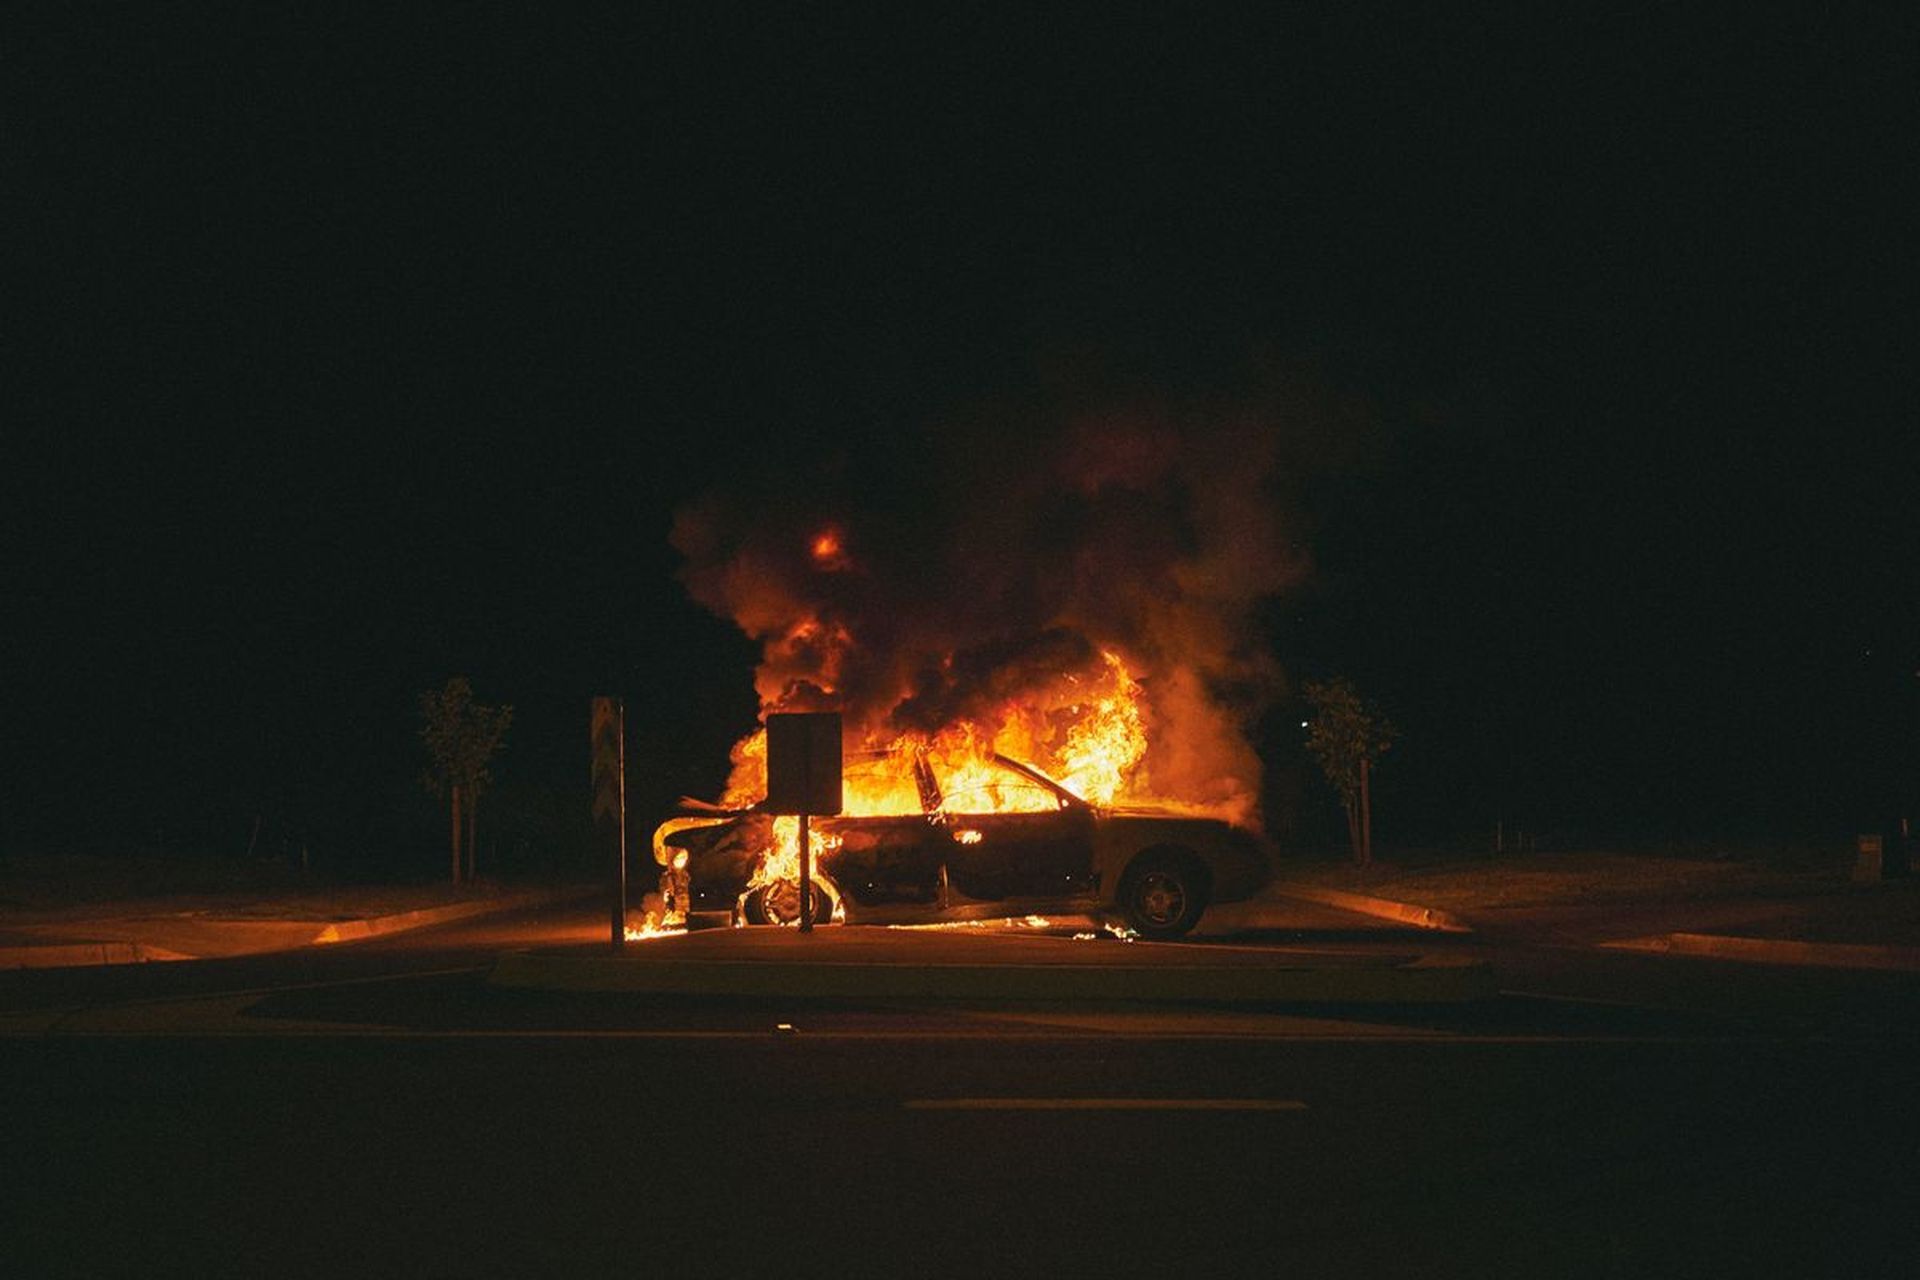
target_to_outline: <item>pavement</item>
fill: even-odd
[[[1637,886],[1638,891],[1595,902],[1577,861],[1544,868],[1560,884],[1517,897],[1483,893],[1480,906],[1457,909],[1314,883],[1282,880],[1251,902],[1216,907],[1191,943],[1124,947],[1081,919],[1045,921],[1042,928],[954,929],[929,933],[837,926],[806,937],[781,929],[717,930],[646,938],[615,953],[604,943],[539,948],[501,956],[489,981],[506,988],[694,995],[1205,1003],[1421,1003],[1472,1000],[1494,993],[1489,966],[1445,939],[1473,935],[1552,946],[1597,947],[1792,966],[1920,971],[1920,893],[1911,879],[1862,884],[1835,877],[1773,881],[1671,859],[1635,861],[1614,887]],[[1512,883],[1513,868],[1486,874],[1486,885]],[[1363,941],[1345,951],[1323,944],[1351,935]],[[1302,920],[1303,904],[1323,914]]]
[[[1217,906],[1188,943],[1127,945],[1085,918],[931,930],[833,926],[804,937],[784,929],[716,929],[637,940],[614,954],[595,925],[498,956],[489,981],[498,987],[527,990],[622,992],[702,996],[1247,1004],[1322,1002],[1416,1004],[1480,999],[1495,990],[1487,963],[1457,943],[1484,940],[1805,967],[1920,971],[1920,880],[1854,883],[1843,876],[1769,880],[1677,860],[1594,860],[1599,880],[1577,859],[1446,869],[1424,881],[1438,901],[1412,900],[1423,878],[1402,868],[1383,870],[1394,896],[1356,887],[1305,880],[1279,881],[1252,902]],[[228,918],[195,911],[0,924],[0,969],[120,964],[242,955],[348,942],[584,896],[577,890],[519,892],[413,910],[339,919]]]
[[[1320,883],[1283,883],[1270,887],[1268,895],[1321,903],[1419,928],[1561,947],[1594,947],[1806,967],[1920,971],[1920,876],[1856,880],[1844,863],[1788,871],[1699,860],[1596,855],[1538,856],[1460,869],[1437,866],[1429,873],[1387,867],[1374,874],[1389,887],[1365,894]]]
[[[407,910],[360,915],[310,913],[292,918],[270,918],[253,909],[224,912],[219,908],[158,912],[128,903],[113,904],[81,918],[17,919],[0,921],[0,969],[57,968],[231,957],[350,942],[582,897],[583,889],[511,890],[468,900]]]

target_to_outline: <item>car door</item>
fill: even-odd
[[[837,838],[838,846],[822,862],[842,894],[865,906],[934,904],[939,896],[940,874],[947,841],[944,830],[936,827],[926,814],[818,819],[820,830]]]
[[[1070,805],[1033,787],[1032,803],[1012,812],[965,812],[970,797],[964,793],[947,797],[945,815],[948,838],[947,867],[953,889],[968,898],[984,901],[1053,902],[1073,899],[1093,892],[1093,813],[1083,805]],[[1009,790],[1002,786],[996,793],[1004,801]]]

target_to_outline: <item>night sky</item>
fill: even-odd
[[[269,853],[309,844],[329,866],[429,875],[441,856],[433,802],[417,787],[416,694],[458,672],[518,713],[499,772],[504,820],[523,844],[562,842],[585,780],[588,696],[626,696],[642,807],[719,786],[728,743],[754,720],[753,645],[687,597],[668,535],[676,507],[714,489],[832,480],[849,513],[912,519],[912,473],[931,434],[998,416],[1043,424],[1148,406],[1289,405],[1285,522],[1313,571],[1259,611],[1266,644],[1294,681],[1340,671],[1387,706],[1404,735],[1380,775],[1377,822],[1387,845],[1483,842],[1497,816],[1560,842],[1839,838],[1883,824],[1920,799],[1920,478],[1907,443],[1915,400],[1910,122],[1916,32],[1907,18],[1629,10],[1573,19],[1311,13],[1222,18],[1114,7],[1093,23],[891,13],[737,21],[641,8],[470,4],[341,16],[334,7],[10,5],[1,34],[0,658],[8,671],[0,849],[243,853],[258,814]],[[1255,725],[1277,830],[1295,845],[1335,840],[1332,799],[1299,778],[1298,707],[1283,700]]]

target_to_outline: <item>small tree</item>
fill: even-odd
[[[424,692],[419,699],[424,723],[419,732],[431,761],[422,781],[429,791],[449,801],[452,882],[457,885],[462,881],[462,819],[466,821],[466,879],[474,876],[478,799],[491,781],[489,762],[501,748],[514,711],[510,705],[494,707],[474,702],[468,679],[458,676],[449,679],[442,690]]]
[[[1377,709],[1364,701],[1346,678],[1336,677],[1325,681],[1308,683],[1302,691],[1313,709],[1307,741],[1308,748],[1339,795],[1347,818],[1351,845],[1357,862],[1367,866],[1372,860],[1369,778],[1373,762],[1388,750],[1398,732]]]

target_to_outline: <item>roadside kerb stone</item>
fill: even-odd
[[[1484,962],[1451,957],[1392,964],[1185,966],[1131,965],[857,963],[778,960],[651,960],[622,955],[516,952],[498,957],[488,982],[508,989],[667,995],[814,998],[1048,1001],[1084,1000],[1153,1003],[1413,1003],[1458,1002],[1491,996],[1496,986]]]
[[[132,939],[51,942],[0,947],[0,970],[35,968],[92,967],[162,961],[192,960],[285,950],[310,945],[329,945],[371,938],[488,914],[565,902],[594,891],[573,889],[519,894],[381,916],[330,922],[311,934],[293,934],[293,938],[262,946],[249,946],[234,950],[216,949],[205,955],[179,951]],[[206,920],[198,924],[215,928],[228,923],[235,929],[246,929],[266,923],[285,929],[287,922]],[[90,922],[75,920],[61,930],[84,934]]]
[[[1866,944],[1845,944],[1679,932],[1601,943],[1604,947],[1774,964],[1861,969],[1920,971],[1920,947]]]
[[[1276,882],[1265,891],[1270,895],[1315,903],[1440,932],[1471,933],[1472,929],[1466,922],[1449,912],[1440,909],[1321,887],[1290,882]]]
[[[42,946],[21,946],[0,948],[0,969],[83,967],[165,961],[193,960],[194,956],[136,942],[117,942],[56,943]]]
[[[569,890],[535,894],[515,895],[372,917],[329,923],[310,940],[310,945],[327,945],[387,935],[502,911],[546,905],[584,895],[580,891]]]

